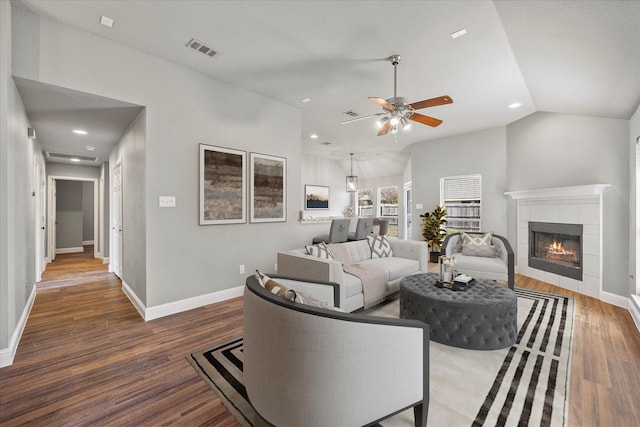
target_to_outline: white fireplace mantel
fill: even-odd
[[[592,184],[588,185],[572,186],[524,190],[514,191],[503,193],[509,196],[514,200],[539,199],[570,198],[576,197],[601,196],[606,188],[611,186],[611,184]]]
[[[602,226],[603,210],[603,192],[610,184],[585,185],[513,191],[504,193],[517,201],[517,273],[600,299],[603,293],[602,281],[603,275],[603,230]],[[539,222],[580,224],[585,228],[582,239],[583,271],[582,280],[565,277],[529,266],[529,222]]]

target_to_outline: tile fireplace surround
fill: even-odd
[[[516,272],[520,274],[571,290],[597,298],[601,297],[603,260],[602,219],[603,202],[602,197],[603,192],[610,184],[595,184],[589,185],[516,191],[504,193],[517,201],[517,249]],[[528,221],[574,224],[583,224],[583,280],[578,280],[530,267],[528,263],[529,241]]]

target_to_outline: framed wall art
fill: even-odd
[[[305,210],[314,209],[329,209],[329,202],[330,190],[329,186],[311,185],[305,185]]]
[[[201,144],[200,149],[200,225],[246,223],[246,152],[244,151]]]
[[[286,221],[286,158],[254,153],[250,153],[250,222],[254,223],[263,222],[277,222]]]

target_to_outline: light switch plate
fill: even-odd
[[[159,207],[175,207],[176,205],[176,200],[175,196],[159,196]]]

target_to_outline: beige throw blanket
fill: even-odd
[[[335,260],[342,262],[344,272],[351,274],[357,277],[361,280],[363,286],[364,308],[366,309],[375,305],[383,301],[388,287],[388,276],[386,271],[377,267],[368,265],[362,265],[357,263],[353,263],[349,255],[347,248],[340,244],[328,244],[329,249],[333,255]]]

